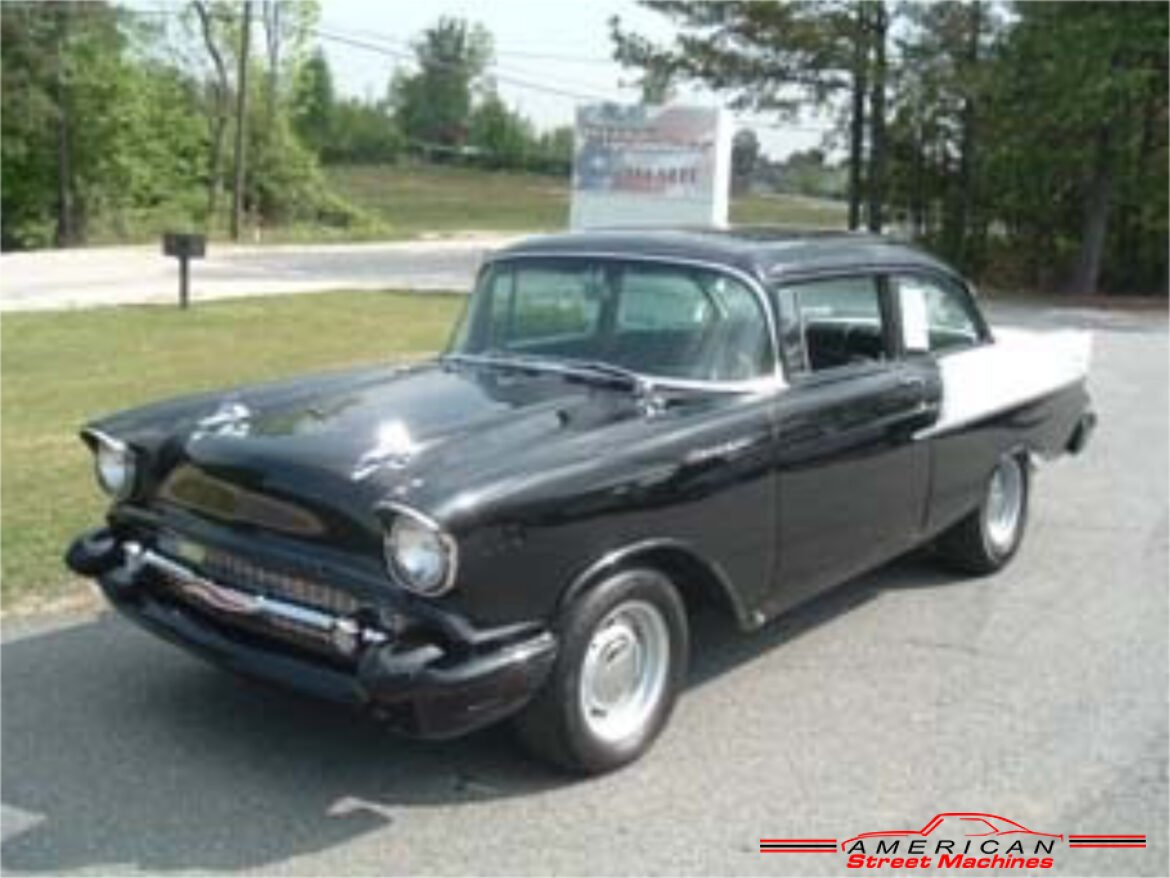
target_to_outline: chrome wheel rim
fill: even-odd
[[[1021,519],[1024,493],[1023,476],[1019,462],[1012,458],[1006,458],[999,463],[990,480],[984,513],[984,530],[991,547],[998,552],[1002,553],[1010,550],[1014,544]]]
[[[660,609],[645,601],[633,600],[621,603],[610,611],[595,629],[585,652],[579,686],[580,707],[585,724],[593,735],[611,744],[622,742],[638,735],[651,719],[666,690],[670,659],[670,632]]]

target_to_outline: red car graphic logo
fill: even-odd
[[[1011,836],[1027,836],[1063,839],[1063,834],[1042,833],[1031,830],[1016,822],[994,814],[974,812],[948,812],[935,815],[921,830],[893,830],[863,833],[841,843],[842,850],[860,840],[884,838],[926,838],[930,836],[977,838],[999,838]]]

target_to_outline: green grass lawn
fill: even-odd
[[[437,165],[406,164],[395,166],[338,166],[325,169],[329,180],[339,194],[373,214],[395,235],[412,236],[429,232],[451,232],[463,230],[554,230],[566,227],[569,210],[569,179],[513,172],[495,172]],[[846,205],[842,202],[783,195],[747,195],[733,198],[730,218],[736,223],[845,228]]]
[[[327,178],[338,194],[374,215],[396,235],[409,236],[431,232],[443,233],[464,230],[543,230],[564,227],[568,218],[568,181],[556,177],[512,172],[491,172],[476,169],[419,164],[378,166],[341,166],[326,168]]]
[[[338,292],[308,295],[269,297],[203,304],[185,313],[169,307],[133,307],[39,314],[7,314],[0,323],[0,382],[2,386],[0,443],[3,471],[0,505],[2,556],[2,598],[5,609],[30,609],[68,595],[77,586],[60,559],[69,539],[79,530],[100,523],[105,504],[92,476],[90,455],[77,437],[77,427],[95,416],[169,396],[334,367],[419,356],[442,347],[464,299],[456,295]]]
[[[560,230],[567,227],[570,195],[568,178],[511,171],[493,171],[464,167],[407,162],[393,165],[326,166],[323,171],[333,191],[364,212],[364,220],[344,228],[300,223],[245,230],[244,241],[264,243],[328,243],[412,238],[473,230],[515,232]],[[731,202],[732,223],[845,228],[846,218],[845,202],[791,195],[736,195]],[[90,224],[89,243],[96,246],[126,243],[155,243],[163,230],[188,227],[190,220],[182,211],[155,208],[117,216],[96,215]],[[214,240],[226,240],[227,213],[212,234]]]

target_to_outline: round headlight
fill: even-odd
[[[450,538],[430,523],[409,514],[397,514],[384,541],[386,561],[392,575],[403,586],[413,591],[430,596],[441,594],[451,586],[454,576],[454,547]]]
[[[95,466],[96,476],[100,486],[108,494],[117,499],[124,499],[133,491],[135,476],[135,460],[132,452],[123,444],[103,440],[98,442],[95,451]]]

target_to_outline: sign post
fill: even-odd
[[[727,226],[731,168],[732,127],[726,110],[710,107],[597,104],[577,108],[570,226],[575,230],[611,226]]]
[[[178,258],[180,266],[179,303],[181,309],[187,309],[189,302],[189,260],[193,258],[204,258],[206,250],[206,236],[201,234],[168,232],[163,235],[163,254]]]

